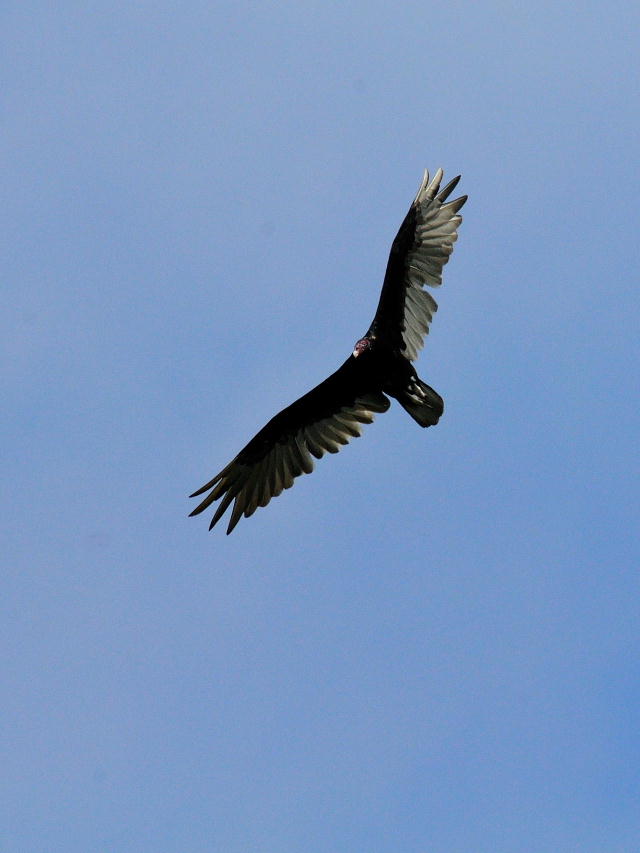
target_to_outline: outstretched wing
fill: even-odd
[[[256,435],[225,468],[191,497],[209,493],[190,515],[195,515],[206,509],[215,501],[222,499],[209,526],[211,530],[234,500],[227,533],[231,532],[242,515],[249,518],[259,506],[266,506],[271,499],[292,486],[295,478],[313,470],[313,457],[321,458],[325,452],[336,453],[353,438],[359,436],[363,424],[372,423],[374,412],[385,412],[391,403],[381,391],[375,390],[351,355],[340,368],[323,382],[275,416]]]
[[[459,175],[440,190],[443,170],[439,168],[431,181],[426,170],[418,192],[392,244],[378,308],[373,322],[368,333],[387,340],[393,347],[401,350],[412,361],[417,358],[437,305],[431,294],[423,289],[424,284],[433,287],[442,283],[442,270],[452,251],[462,217],[457,213],[467,199],[466,195],[449,202],[445,202],[460,180]]]

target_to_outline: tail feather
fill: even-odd
[[[398,400],[403,407],[420,426],[425,427],[436,425],[444,410],[444,401],[436,391],[421,380],[415,375],[409,381],[402,395],[397,397]]]

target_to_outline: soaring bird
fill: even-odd
[[[412,364],[417,358],[437,305],[430,293],[423,286],[435,287],[441,284],[443,267],[452,252],[462,218],[458,212],[467,199],[466,195],[447,201],[460,179],[458,175],[441,189],[443,170],[439,168],[431,180],[426,169],[416,196],[392,244],[377,310],[367,333],[355,343],[352,353],[337,371],[270,420],[221,472],[190,496],[208,494],[190,515],[196,515],[207,509],[213,502],[222,499],[210,523],[210,530],[234,502],[226,534],[232,532],[242,515],[248,517],[294,483],[295,477],[313,471],[313,457],[320,459],[325,452],[336,453],[353,438],[360,436],[362,425],[372,423],[375,413],[383,413],[391,406],[387,395],[395,398],[420,426],[427,427],[437,423],[444,410],[443,401],[439,394],[419,378]]]

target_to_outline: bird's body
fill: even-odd
[[[338,370],[317,386],[271,419],[221,472],[191,497],[209,493],[190,515],[199,514],[216,500],[222,498],[209,528],[214,526],[233,500],[234,504],[227,532],[231,532],[243,514],[247,516],[292,485],[295,477],[313,470],[312,456],[319,458],[326,452],[335,453],[353,437],[359,436],[362,424],[372,422],[374,413],[386,411],[391,403],[386,395],[396,398],[417,423],[424,427],[436,424],[443,411],[443,399],[419,378],[411,362],[417,357],[437,305],[423,285],[438,286],[441,282],[441,270],[451,253],[461,219],[457,212],[466,200],[466,196],[445,202],[459,181],[459,175],[440,191],[441,169],[430,182],[426,171],[417,195],[392,245],[379,303],[374,319],[365,336],[356,342],[352,353]]]

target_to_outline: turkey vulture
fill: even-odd
[[[443,412],[443,401],[437,392],[420,379],[411,363],[417,358],[437,305],[432,296],[422,286],[440,286],[443,267],[452,252],[462,218],[458,212],[467,199],[466,195],[446,201],[458,183],[460,175],[440,189],[443,171],[439,168],[431,181],[426,170],[416,196],[392,244],[378,307],[372,323],[365,336],[356,342],[352,353],[336,372],[270,420],[223,470],[191,496],[207,495],[190,515],[198,514],[222,497],[210,525],[210,530],[234,501],[227,534],[232,531],[242,515],[248,517],[292,485],[296,476],[313,471],[313,457],[320,459],[325,452],[334,453],[361,433],[362,425],[373,422],[374,413],[384,412],[391,406],[387,395],[394,397],[421,427],[436,425]]]

